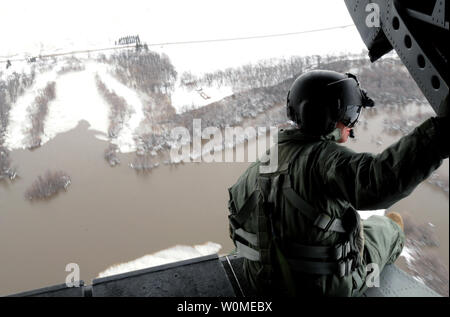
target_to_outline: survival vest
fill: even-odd
[[[291,183],[291,166],[301,151],[301,145],[290,158],[278,162],[278,168],[274,171],[266,172],[258,171],[255,189],[251,190],[246,189],[246,195],[236,192],[243,189],[239,185],[242,179],[228,189],[230,196],[228,206],[230,212],[229,216],[230,234],[238,253],[249,261],[258,261],[262,266],[262,270],[258,274],[258,285],[268,286],[270,288],[275,260],[280,269],[286,286],[293,294],[295,287],[292,283],[292,271],[296,271],[309,274],[325,275],[336,274],[340,277],[347,276],[356,270],[361,263],[360,247],[356,244],[361,224],[358,212],[353,208],[343,211],[340,218],[334,218],[325,213],[315,209],[294,190]],[[311,225],[326,231],[332,231],[340,234],[344,237],[341,242],[333,246],[305,245],[284,239],[274,225],[281,212],[300,212],[307,218]],[[260,165],[270,163],[267,153],[260,161]],[[279,201],[285,199],[285,210],[280,210]],[[235,196],[240,196],[238,201]]]

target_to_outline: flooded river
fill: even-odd
[[[137,174],[127,165],[134,160],[134,154],[120,154],[121,165],[113,168],[102,158],[108,143],[95,138],[97,132],[88,129],[87,122],[81,122],[75,129],[59,135],[35,151],[17,150],[10,153],[13,166],[18,166],[20,178],[13,182],[0,182],[0,295],[8,294],[65,282],[66,274],[65,268],[68,263],[78,263],[82,279],[88,283],[102,271],[114,264],[126,262],[177,245],[198,245],[210,241],[222,245],[219,253],[224,254],[232,250],[232,243],[228,236],[227,207],[228,194],[226,189],[233,184],[249,163],[192,163],[168,166],[163,164],[147,175]],[[390,208],[403,213],[410,213],[419,223],[431,223],[439,238],[438,253],[448,269],[449,216],[448,211],[449,204],[448,195],[438,188],[425,182],[418,187],[412,195]],[[24,193],[38,175],[42,175],[47,170],[62,170],[71,176],[72,183],[68,190],[47,201],[28,202],[24,197]],[[400,137],[387,136],[381,132],[385,115],[369,118],[367,131],[361,124],[356,131],[358,140],[349,142],[349,146],[359,151],[378,152]],[[448,159],[438,172],[448,178]],[[374,141],[373,136],[380,136],[382,140]]]

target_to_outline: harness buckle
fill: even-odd
[[[336,245],[334,251],[334,259],[338,260],[346,258],[350,253],[351,250],[349,241],[345,241],[347,242],[341,243]]]
[[[333,217],[331,217],[324,213],[322,213],[315,219],[314,224],[314,225],[320,228],[325,231],[329,231],[328,230],[332,224],[335,218]]]
[[[338,263],[338,273],[340,278],[341,278],[348,275],[352,272],[352,267],[353,259],[351,258],[346,259],[348,260],[342,260],[339,262]]]

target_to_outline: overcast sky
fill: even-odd
[[[43,0],[35,1],[15,0],[2,3],[0,14],[0,33],[1,39],[0,56],[28,52],[33,55],[38,54],[41,47],[45,51],[58,49],[87,48],[114,44],[115,40],[122,36],[139,34],[142,42],[153,43],[237,37],[293,32],[353,24],[343,1],[339,0],[157,0],[148,1],[130,0],[123,1],[105,0]],[[202,71],[231,66],[264,58],[283,56],[333,53],[342,52],[360,52],[364,46],[354,26],[344,29],[276,38],[229,42],[159,47],[151,48],[166,52],[180,71],[192,69]]]

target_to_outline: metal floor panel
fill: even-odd
[[[252,297],[256,296],[243,276],[243,258],[234,255],[219,257],[216,254],[130,272],[93,280],[92,285],[70,288],[63,284],[15,294],[9,296],[20,296],[71,297],[167,297]],[[382,272],[380,279],[380,287],[368,289],[363,296],[370,297],[435,297],[440,295],[407,274],[394,265],[387,265]]]
[[[215,254],[209,256],[201,257],[179,262],[159,266],[141,270],[94,280],[92,286],[92,296],[96,297],[101,296],[109,296],[120,297],[124,296],[153,297],[171,297],[175,296],[184,297],[230,297],[235,296],[232,286],[223,267],[220,262],[218,256]]]

